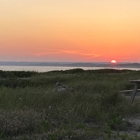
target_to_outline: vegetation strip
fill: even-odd
[[[0,140],[38,140],[38,139],[55,140],[59,139],[64,140],[82,140],[80,139],[89,140],[93,139],[100,140],[120,140],[140,140],[140,124],[134,123],[133,119],[140,120],[139,113],[140,115],[140,105],[139,98],[136,97],[135,101],[131,105],[131,98],[127,98],[118,92],[125,89],[132,89],[132,84],[128,82],[131,79],[138,79],[140,76],[140,71],[120,70],[105,69],[103,70],[92,70],[72,69],[74,70],[58,71],[54,71],[42,73],[30,72],[12,72],[0,71],[0,79],[2,78],[7,79],[0,81]],[[52,92],[57,82],[59,82],[68,87],[74,89],[60,92],[56,91]],[[27,80],[23,80],[20,78],[30,78]]]

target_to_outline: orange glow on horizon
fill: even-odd
[[[47,0],[33,1],[35,0],[24,1],[14,0],[14,2],[1,0],[0,3],[0,18],[1,20],[0,25],[1,29],[0,34],[0,61],[6,61],[10,60],[21,61],[73,61],[96,62],[109,62],[113,58],[117,58],[117,61],[121,62],[140,62],[140,54],[139,56],[140,48],[140,17],[140,7],[139,9],[140,1],[138,0],[133,1],[131,0],[117,0],[119,1],[113,0],[101,0],[95,1],[91,0],[71,1],[62,0],[56,1]]]

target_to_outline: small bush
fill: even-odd
[[[30,133],[34,132],[40,128],[41,118],[41,117],[38,113],[33,110],[24,110],[8,111],[0,110],[0,132],[2,132],[2,136],[14,136],[22,134]]]

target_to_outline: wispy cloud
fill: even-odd
[[[88,59],[98,57],[102,55],[103,54],[89,53],[78,51],[64,50],[48,50],[44,52],[35,53],[34,55],[40,57],[45,55],[49,55],[53,54],[51,55],[59,54],[63,55],[64,54],[74,55],[78,55],[86,58],[90,58]]]
[[[98,57],[102,54],[89,53],[87,53],[76,51],[71,51],[65,50],[61,50],[61,52],[69,54],[74,54],[86,56],[94,57]]]

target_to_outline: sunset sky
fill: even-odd
[[[140,62],[140,0],[0,0],[0,61],[50,61],[54,62],[58,61],[62,62],[110,62],[112,59],[118,62]]]

